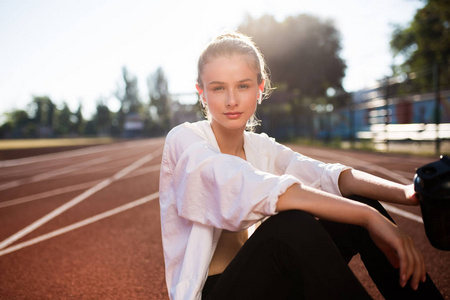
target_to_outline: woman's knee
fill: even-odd
[[[272,216],[265,221],[261,226],[265,224],[265,227],[270,227],[271,231],[273,231],[276,235],[282,231],[304,228],[310,226],[315,226],[316,220],[312,215],[306,212],[299,210],[290,210],[281,212],[276,215]]]
[[[254,233],[255,237],[261,240],[267,240],[278,241],[295,247],[301,245],[309,244],[324,245],[329,245],[332,243],[331,239],[326,231],[311,214],[298,210],[291,210],[282,212],[267,219]]]

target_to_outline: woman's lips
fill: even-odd
[[[230,119],[235,119],[239,118],[242,114],[242,112],[228,112],[223,114],[225,115],[225,116]]]

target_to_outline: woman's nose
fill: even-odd
[[[235,94],[232,91],[228,93],[226,102],[226,106],[230,107],[234,106],[238,106],[238,100]]]

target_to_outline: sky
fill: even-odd
[[[195,93],[195,87],[197,58],[204,47],[213,37],[225,30],[235,30],[245,19],[247,14],[256,19],[266,14],[274,16],[281,23],[286,17],[306,13],[324,20],[332,20],[341,35],[341,55],[347,65],[343,86],[349,92],[372,86],[380,79],[392,73],[390,67],[394,61],[389,45],[394,24],[408,25],[418,9],[424,6],[424,1],[412,0],[231,0],[222,1],[202,0],[104,0],[0,0],[0,115],[15,109],[25,109],[35,96],[47,96],[60,107],[65,101],[74,112],[81,103],[85,118],[90,118],[95,111],[96,103],[101,100],[116,112],[119,103],[113,94],[122,85],[121,73],[124,66],[138,79],[140,93],[143,101],[148,101],[147,79],[159,66],[163,69],[168,80],[170,93]]]

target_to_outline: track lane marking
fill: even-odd
[[[112,216],[140,205],[144,204],[153,200],[159,197],[159,191],[149,195],[128,203],[113,209],[104,212],[83,220],[72,224],[68,226],[55,230],[51,232],[32,239],[15,245],[2,250],[0,250],[0,256],[13,252],[38,243],[74,230],[88,225],[98,221]]]
[[[86,155],[93,154],[100,152],[112,151],[117,149],[121,149],[134,148],[141,145],[152,145],[157,144],[162,142],[157,139],[150,139],[148,140],[127,142],[115,144],[102,145],[83,148],[81,149],[65,151],[56,153],[52,153],[29,157],[22,158],[3,161],[0,161],[0,168],[6,167],[10,167],[41,162],[45,162],[51,160],[69,158],[73,157]]]
[[[98,183],[102,181],[102,179],[97,180],[65,187],[56,189],[49,191],[35,194],[14,199],[2,202],[0,202],[0,208],[8,207],[37,200],[50,197],[59,195],[75,191],[89,188]]]
[[[392,205],[380,202],[381,205],[388,211],[392,213],[396,214],[413,221],[423,224],[423,220],[422,217],[415,214],[401,209]]]
[[[14,199],[2,202],[0,202],[0,209],[6,207],[12,206],[29,202],[34,201],[45,198],[56,196],[75,191],[89,188],[102,181],[104,179],[96,180],[75,185],[64,187],[41,193],[35,194]],[[122,178],[121,180],[133,178],[139,176],[156,171],[160,171],[160,164],[140,169]]]
[[[135,207],[146,203],[155,199],[159,197],[159,191],[152,194],[141,198],[118,207],[96,215],[78,222],[72,224],[53,231],[51,232],[32,239],[2,250],[0,250],[0,256],[2,256],[10,253],[41,242],[77,229],[88,225],[111,216]],[[413,214],[409,213],[408,218],[417,221],[415,222],[423,223],[422,219]],[[387,204],[383,203],[383,206],[387,209],[397,211],[398,209]],[[400,210],[400,215],[404,212]]]
[[[52,211],[18,232],[9,237],[0,243],[0,249],[2,249],[31,232],[38,228],[49,221],[66,211],[72,207],[86,199],[95,193],[108,186],[113,182],[117,180],[143,165],[156,157],[156,153],[161,151],[161,149],[157,149],[157,150],[147,155],[136,161],[132,164],[126,167],[115,174],[109,178],[106,179],[94,186],[85,191],[81,194]]]
[[[98,158],[83,162],[75,165],[71,165],[61,168],[43,173],[35,175],[31,177],[16,180],[5,183],[0,185],[0,191],[21,186],[22,185],[33,183],[41,181],[65,174],[96,165],[105,163],[112,160],[112,158],[102,157],[103,158]]]

